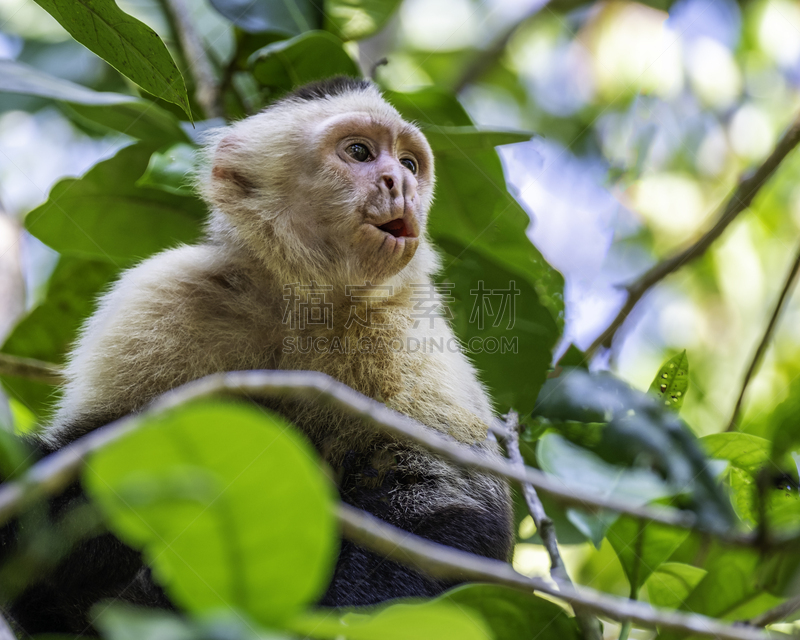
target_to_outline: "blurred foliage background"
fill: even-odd
[[[443,218],[433,236],[452,258],[447,276],[458,282],[486,273],[487,255],[499,269],[497,282],[515,272],[537,290],[538,301],[525,312],[546,328],[546,348],[524,353],[514,367],[525,368],[527,356],[536,360],[537,390],[548,367],[572,344],[585,349],[612,318],[624,298],[619,286],[701,234],[741,177],[764,160],[800,108],[800,0],[656,0],[652,2],[557,0],[408,0],[375,4],[379,11],[357,11],[358,3],[332,2],[324,16],[313,2],[294,4],[301,17],[260,12],[265,3],[205,0],[188,4],[216,73],[227,81],[223,111],[235,118],[256,110],[294,83],[303,66],[274,66],[282,42],[320,26],[344,38],[334,46],[350,56],[344,61],[318,53],[308,64],[352,67],[375,79],[400,105],[408,94],[405,113],[437,113],[430,123],[438,127],[475,125],[486,130],[530,133],[492,134],[482,145],[515,142],[498,148],[509,190],[531,218],[526,232],[537,249],[564,278],[562,311],[560,276],[544,265],[519,266],[527,248],[510,246],[506,252],[476,245],[473,263],[463,253],[472,240],[467,225],[454,232],[443,225],[470,220],[470,206],[462,218]],[[36,228],[37,220],[46,220],[48,192],[59,179],[80,175],[133,142],[85,100],[53,100],[52,91],[11,91],[7,66],[0,68],[0,176],[0,337],[4,352],[60,363],[95,295],[123,268],[161,247],[124,234],[99,248],[93,238],[52,225]],[[647,295],[608,351],[594,358],[592,369],[608,368],[635,387],[646,391],[662,362],[686,349],[691,366],[682,417],[699,437],[725,429],[746,371],[800,241],[800,155],[791,155],[751,205],[704,257],[673,275]],[[77,42],[32,0],[0,0],[0,58],[97,91],[143,96],[142,91]],[[800,398],[800,297],[786,307],[765,358],[748,390],[740,431],[766,438]],[[149,158],[156,149],[181,168],[180,148],[161,149],[165,140],[187,143],[207,125],[189,87],[197,127],[175,128],[182,109],[161,100],[157,104],[174,118],[162,123],[168,133],[158,141],[141,134],[124,167],[93,179],[98,189],[139,180],[146,168],[160,191],[158,202],[169,208],[168,198],[190,198]],[[607,541],[597,549],[587,542],[566,548],[567,563],[581,583],[627,597],[629,588],[618,556]],[[0,407],[0,420],[23,432],[44,414],[53,388],[7,377]],[[181,67],[170,19],[157,0],[118,0],[118,6],[159,33]],[[445,159],[439,182],[440,203],[453,204],[471,169]],[[546,573],[547,558],[539,545],[519,544],[514,564],[526,572]],[[506,364],[494,359],[480,362],[501,405],[518,405],[525,389],[505,390],[490,371]],[[204,212],[181,200],[184,219],[167,230],[189,242]],[[445,130],[436,154],[448,157]]]

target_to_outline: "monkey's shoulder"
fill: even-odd
[[[273,322],[272,301],[263,287],[253,286],[253,275],[235,258],[212,244],[199,244],[165,251],[126,271],[115,285],[100,300],[97,310],[84,327],[66,368],[67,381],[56,419],[56,425],[84,415],[121,415],[137,409],[157,395],[186,382],[217,371],[268,368],[273,364],[273,346],[264,338]],[[274,313],[280,319],[277,302]]]

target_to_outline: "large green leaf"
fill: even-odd
[[[758,551],[746,549],[729,549],[719,550],[710,557],[705,566],[707,573],[688,596],[684,597],[681,609],[695,613],[726,619],[744,619],[754,616],[777,604],[780,599],[766,592],[763,576],[759,571],[764,560]],[[658,637],[666,640],[686,640],[685,635],[665,633]]]
[[[118,131],[139,139],[155,141],[162,144],[170,140],[187,141],[187,137],[180,127],[175,117],[152,102],[127,95],[107,92],[98,92],[74,83],[55,77],[22,63],[9,60],[0,60],[0,92],[18,93],[44,97],[68,103],[70,107],[64,107],[68,115],[74,115],[112,130]]]
[[[159,145],[174,143],[189,143],[189,138],[180,126],[175,116],[152,102],[142,99],[132,99],[127,102],[106,106],[88,104],[68,103],[62,106],[62,110],[72,119],[102,130],[116,131],[140,140]]]
[[[748,434],[735,432],[727,432],[708,435],[699,439],[699,443],[703,446],[709,458],[728,460],[731,465],[744,471],[754,477],[767,462],[769,458],[771,444],[769,440]]]
[[[76,103],[108,106],[137,100],[133,96],[107,92],[98,92],[78,84],[53,76],[27,64],[12,60],[0,60],[0,88],[3,92],[18,93],[38,96]]]
[[[577,494],[591,493],[604,498],[624,499],[635,507],[676,493],[656,473],[645,469],[625,469],[604,461],[591,452],[571,443],[556,433],[547,433],[538,441],[536,456],[539,468],[559,479],[568,487],[572,486]],[[569,508],[566,513],[571,523],[598,547],[608,528],[617,518],[617,514],[610,512],[588,513],[579,509]]]
[[[651,522],[647,523],[622,515],[607,531],[606,536],[614,549],[627,576],[631,587],[631,596],[635,598],[641,586],[660,565],[665,562],[688,536],[688,531]]]
[[[459,155],[463,151],[469,151],[493,149],[497,146],[522,142],[530,140],[533,134],[520,131],[486,130],[473,127],[450,127],[430,126],[425,128],[425,134],[435,154],[452,153]]]
[[[77,41],[102,58],[121,73],[150,93],[169,102],[179,105],[191,120],[191,114],[184,80],[164,44],[156,33],[143,23],[122,11],[113,0],[34,0],[55,18]]]
[[[190,611],[239,609],[260,622],[273,625],[294,616],[321,596],[331,575],[336,554],[336,527],[333,511],[334,494],[311,446],[278,416],[243,404],[203,402],[179,408],[148,420],[135,431],[93,455],[83,479],[89,493],[107,515],[112,529],[124,542],[144,550],[148,562],[172,599]]]
[[[289,636],[283,633],[265,630],[256,623],[239,612],[227,614],[205,615],[201,617],[189,617],[171,611],[149,608],[141,608],[105,601],[95,606],[93,610],[93,626],[100,630],[105,640],[293,640]],[[59,638],[47,636],[46,638],[39,636],[36,640],[59,640]]]
[[[357,40],[370,36],[382,28],[400,4],[402,0],[325,0],[325,27],[340,37],[344,40]]]
[[[6,339],[1,350],[6,353],[56,363],[62,363],[77,334],[82,323],[93,312],[97,296],[119,272],[112,263],[68,257],[61,257],[50,279],[46,295],[40,303],[28,312]],[[22,378],[2,377],[2,383],[6,391],[40,418],[46,415],[53,401],[53,386]]]
[[[279,90],[286,90],[316,80],[332,76],[341,75],[356,77],[361,76],[358,66],[344,49],[342,41],[331,34],[323,31],[312,31],[288,40],[275,42],[255,52],[249,60],[254,76],[261,84]]]
[[[667,480],[674,494],[688,494],[699,525],[710,530],[725,531],[734,524],[735,518],[728,496],[722,491],[717,480],[714,467],[705,456],[694,435],[675,413],[667,409],[652,396],[634,389],[609,373],[592,374],[582,369],[564,369],[559,377],[547,381],[540,392],[533,414],[554,421],[575,421],[587,423],[608,422],[602,430],[600,441],[593,451],[606,461],[625,467],[651,467]]]
[[[348,613],[340,618],[327,614],[309,614],[297,619],[290,626],[304,637],[334,640],[409,640],[491,640],[493,636],[482,619],[458,606],[443,601],[420,604],[394,604],[373,613]]]
[[[527,134],[453,129],[473,125],[468,116],[454,96],[434,89],[427,89],[413,93],[387,93],[387,97],[406,119],[418,122],[426,132],[432,130],[432,141],[443,147],[436,155],[436,198],[431,212],[428,230],[435,243],[451,240],[469,248],[524,279],[536,290],[542,304],[547,308],[561,328],[564,320],[563,277],[547,263],[525,234],[531,219],[508,191],[499,157],[488,143],[494,140],[499,144],[528,138]]]
[[[668,562],[660,565],[652,574],[646,582],[649,602],[657,607],[677,608],[681,606],[688,595],[697,585],[707,573],[704,569],[687,564],[672,562]]]
[[[239,28],[249,33],[276,32],[288,35],[294,35],[322,27],[322,10],[320,4],[311,0],[210,0],[213,7],[221,14],[230,20]]]
[[[450,305],[454,315],[453,328],[490,389],[492,397],[502,411],[512,407],[525,413],[531,409],[551,363],[551,354],[559,336],[559,330],[549,311],[541,303],[536,291],[527,281],[490,258],[451,239],[443,239],[439,246],[445,251],[443,280],[454,287],[448,290],[453,299]]]
[[[554,603],[531,594],[527,594],[505,587],[490,585],[475,584],[459,587],[437,598],[439,602],[451,603],[477,611],[489,626],[495,640],[516,640],[524,638],[535,638],[539,640],[578,640],[581,636],[575,621],[566,614],[565,610]]]
[[[113,157],[94,166],[89,172],[79,179],[68,178],[57,183],[51,191],[47,201],[26,216],[25,225],[32,234],[61,253],[99,258],[121,266],[182,242],[193,243],[201,234],[202,222],[205,216],[205,206],[199,198],[174,195],[159,189],[137,187],[135,183],[146,169],[153,150],[152,145],[141,143],[122,149]]]

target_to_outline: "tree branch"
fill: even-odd
[[[547,515],[535,489],[530,483],[520,483],[526,504],[549,556],[551,564],[550,572],[553,579],[558,585],[573,586],[559,551],[554,523]],[[519,423],[518,414],[512,410],[507,414],[503,435],[509,460],[519,469],[524,470],[525,464],[519,446]],[[599,622],[592,614],[578,606],[574,611],[582,632],[583,636],[586,640],[602,640]]]
[[[29,504],[61,489],[77,477],[88,455],[133,429],[142,417],[153,415],[196,399],[223,393],[251,396],[290,397],[310,400],[321,406],[330,405],[390,435],[416,443],[458,465],[519,482],[529,483],[561,504],[577,506],[590,511],[610,510],[646,520],[687,529],[697,529],[697,520],[693,513],[668,507],[633,505],[626,500],[596,495],[586,488],[568,487],[561,481],[531,467],[519,468],[500,458],[483,454],[440,434],[404,415],[396,412],[322,373],[313,371],[246,371],[213,374],[186,384],[162,395],[144,409],[142,413],[127,416],[91,432],[33,465],[20,479],[0,485],[0,525]],[[743,534],[732,533],[716,535],[727,543],[750,546],[754,544],[754,537]]]
[[[756,171],[748,177],[741,179],[738,186],[728,200],[713,227],[694,243],[685,249],[667,258],[655,265],[635,281],[627,286],[628,297],[615,318],[586,351],[587,355],[592,355],[602,346],[609,347],[615,335],[639,301],[650,289],[666,277],[685,265],[702,256],[738,215],[749,207],[757,193],[786,157],[800,142],[800,117],[797,117],[778,143],[772,153]]]
[[[726,431],[730,432],[736,430],[736,425],[747,388],[752,377],[759,366],[770,341],[774,328],[800,268],[800,247],[790,270],[785,280],[783,287],[761,340],[756,350],[750,365],[745,374],[737,401],[733,410],[729,424]]]
[[[783,620],[800,609],[800,596],[796,596],[759,615],[752,618],[745,623],[755,627],[763,627]]]
[[[508,563],[475,555],[427,540],[390,525],[367,513],[345,504],[339,504],[338,515],[344,536],[354,542],[391,559],[411,566],[440,579],[478,581],[502,585],[526,592],[537,591],[568,603],[574,607],[583,608],[619,621],[629,620],[643,627],[675,631],[686,635],[710,637],[720,640],[767,640],[773,636],[749,627],[728,625],[702,615],[656,609],[644,603],[607,595],[587,588],[564,585],[556,588],[540,577],[528,577],[516,572]]]
[[[53,385],[57,385],[63,382],[63,377],[60,367],[54,364],[33,359],[10,355],[11,354],[0,353],[0,376],[8,376],[25,378]]]
[[[548,4],[549,0],[536,0],[526,14],[496,38],[487,50],[478,52],[471,62],[464,70],[453,86],[453,93],[458,94],[468,85],[479,79],[488,69],[492,67],[502,55],[511,39],[520,27],[537,14]]]
[[[194,26],[189,6],[186,0],[161,0],[162,5],[175,32],[177,39],[181,46],[189,70],[192,75],[195,86],[195,98],[203,110],[205,118],[223,117],[224,113],[221,102],[221,97],[210,60],[206,52],[201,38]]]

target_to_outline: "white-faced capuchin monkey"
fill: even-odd
[[[438,260],[425,232],[434,186],[433,155],[420,129],[402,119],[371,82],[342,77],[303,86],[256,115],[221,130],[208,144],[206,168],[196,182],[211,211],[206,241],[165,251],[128,270],[99,303],[68,360],[67,381],[54,420],[39,436],[42,453],[53,452],[89,431],[132,412],[172,388],[214,372],[263,369],[318,370],[442,433],[494,456],[498,452],[486,429],[493,417],[491,403],[470,362],[457,347],[432,283]],[[496,478],[460,469],[413,445],[384,436],[358,422],[310,403],[265,400],[263,405],[283,415],[305,434],[337,475],[342,500],[419,536],[487,557],[507,560],[512,544],[512,518],[508,486]],[[140,605],[172,607],[136,551],[106,534],[81,543],[52,575],[29,588],[7,611],[26,632],[91,632],[88,610],[98,599],[118,598]],[[337,607],[367,605],[405,596],[432,596],[451,586],[385,559],[344,540],[330,586],[319,605]],[[78,484],[50,504],[52,519],[85,499]],[[432,343],[446,348],[419,348]]]

